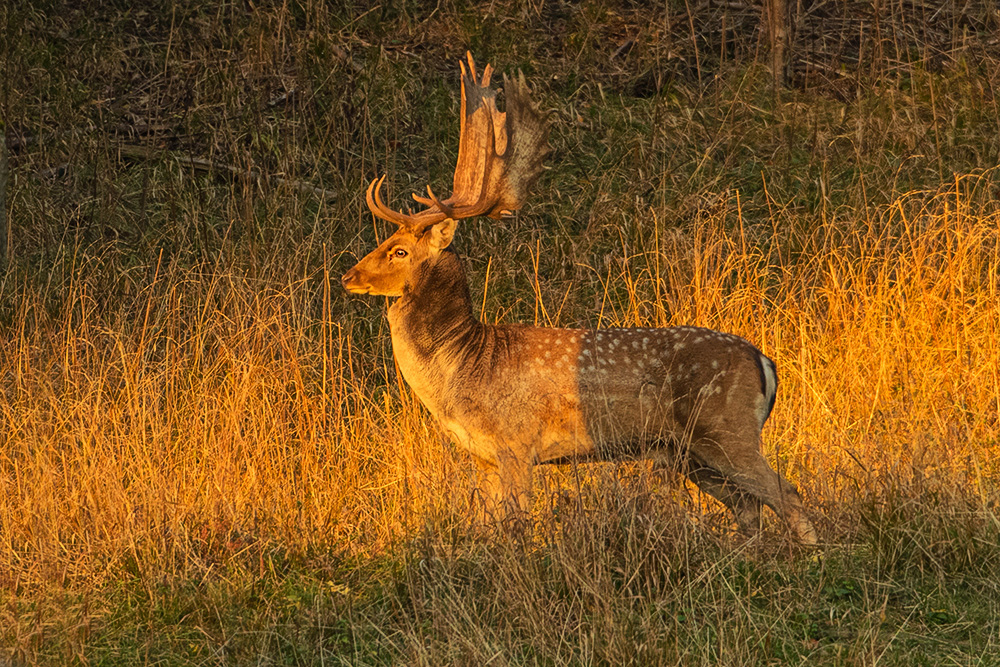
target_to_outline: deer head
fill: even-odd
[[[399,229],[343,276],[342,283],[349,292],[400,297],[422,267],[434,262],[451,243],[459,219],[480,216],[498,218],[522,207],[531,186],[541,172],[543,159],[549,150],[546,139],[547,127],[543,115],[531,101],[523,75],[513,78],[503,77],[507,112],[500,112],[496,106],[495,91],[489,88],[493,69],[487,64],[479,80],[471,53],[467,54],[468,68],[462,63],[460,140],[451,196],[441,201],[427,185],[427,197],[413,194],[414,200],[425,208],[414,213],[393,210],[387,207],[380,196],[385,176],[369,184],[366,195],[367,206],[375,216],[398,225]]]

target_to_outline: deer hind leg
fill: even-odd
[[[753,534],[759,532],[762,503],[757,497],[746,492],[726,477],[689,452],[678,452],[672,447],[660,447],[649,453],[655,469],[682,473],[702,491],[725,505],[733,513],[742,531]]]
[[[816,531],[809,520],[796,488],[789,482],[772,469],[754,444],[752,451],[746,451],[745,447],[726,448],[715,443],[704,443],[692,446],[693,460],[698,459],[721,476],[724,480],[737,486],[743,494],[747,494],[770,507],[777,515],[783,519],[800,542],[807,545],[815,545],[818,541]]]
[[[725,505],[734,515],[741,529],[745,532],[752,534],[759,533],[761,525],[761,513],[762,503],[758,498],[742,490],[735,484],[713,469],[691,460],[684,474],[702,491],[713,497]]]

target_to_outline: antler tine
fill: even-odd
[[[403,227],[409,227],[436,222],[447,216],[436,211],[422,211],[415,214],[408,214],[393,210],[387,207],[381,197],[381,188],[387,175],[383,175],[382,177],[374,180],[370,183],[366,193],[366,202],[371,212],[378,217]],[[428,213],[435,214],[431,216],[425,215]],[[430,217],[438,218],[432,221]]]
[[[454,212],[452,207],[439,199],[433,192],[430,185],[426,185],[426,189],[429,197],[424,197],[414,193],[410,196],[417,202],[429,207],[434,206],[448,217],[454,218]]]
[[[380,218],[396,224],[402,224],[401,215],[386,208],[381,200],[380,191],[386,175],[384,175],[371,181],[366,191],[366,202],[369,209],[373,214]]]
[[[471,72],[472,79],[476,78],[475,68],[475,64],[471,56],[471,52],[467,51],[468,67],[468,71],[467,68],[466,63],[460,60],[459,62],[461,75],[462,80],[464,81],[465,77]]]

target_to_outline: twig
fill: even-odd
[[[635,44],[635,39],[628,39],[619,46],[611,55],[609,59],[614,60],[623,55],[628,53]]]
[[[751,13],[759,13],[762,9],[760,5],[754,4],[749,4],[744,0],[721,0],[708,3],[710,8],[732,9],[730,10],[741,11]]]
[[[58,179],[64,177],[69,172],[71,164],[67,163],[63,163],[58,165],[39,170],[34,173],[39,179]]]
[[[359,74],[363,72],[363,66],[354,61],[348,53],[341,47],[337,45],[332,45],[331,49],[335,55],[351,68],[354,72]]]
[[[94,124],[89,124],[61,131],[45,132],[35,135],[29,135],[11,138],[9,144],[10,151],[17,153],[37,143],[43,143],[53,138],[72,137],[79,136],[104,130],[109,131],[117,135],[134,136],[145,136],[157,134],[175,132],[178,127],[178,123],[145,123],[141,122],[132,124],[122,123],[111,124],[100,128]]]
[[[299,94],[298,90],[293,88],[293,89],[280,93],[271,98],[267,103],[267,108],[273,108],[280,105],[284,105]]]
[[[253,168],[241,168],[216,161],[169,151],[128,144],[119,145],[119,154],[125,159],[144,160],[156,159],[164,156],[173,158],[180,164],[204,173],[222,172],[237,177],[248,178],[256,182],[266,181],[285,186],[300,193],[311,194],[328,201],[336,198],[336,192],[315,186],[307,182],[296,179],[291,179],[275,175],[266,175]]]

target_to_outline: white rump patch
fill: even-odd
[[[775,368],[772,361],[763,355],[760,355],[760,362],[764,375],[764,393],[757,399],[756,411],[758,419],[759,427],[762,428],[768,416],[770,406],[772,405],[776,394],[777,382]]]

